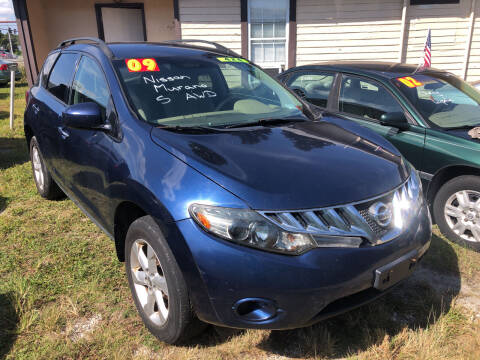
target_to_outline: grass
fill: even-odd
[[[245,331],[232,336],[220,335],[211,327],[188,345],[175,347],[159,342],[145,330],[131,300],[123,265],[117,261],[113,243],[68,200],[46,201],[36,194],[23,133],[22,118],[26,85],[21,83],[16,90],[15,130],[11,131],[8,126],[8,87],[0,87],[0,359],[82,359],[86,358],[141,359],[267,359],[307,358],[311,359],[334,358],[373,359],[480,359],[480,311],[469,305],[469,301],[480,301],[480,290],[472,285],[473,294],[465,300],[462,293],[464,284],[480,284],[480,254],[452,244],[435,231],[431,248],[424,261],[422,270],[410,280],[374,303],[308,328],[286,331]]]

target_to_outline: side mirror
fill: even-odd
[[[72,128],[82,129],[97,130],[101,130],[108,131],[112,129],[111,125],[106,123],[103,119],[100,107],[96,103],[92,102],[85,103],[80,103],[69,106],[62,114],[62,119],[64,126]]]
[[[380,123],[382,125],[389,126],[397,128],[400,130],[408,130],[409,128],[409,124],[405,115],[403,112],[389,112],[391,113],[386,113],[382,115],[381,114]]]

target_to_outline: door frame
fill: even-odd
[[[144,41],[147,41],[146,25],[145,18],[144,3],[97,3],[93,6],[95,6],[96,19],[97,23],[98,35],[99,39],[105,41],[103,21],[102,8],[120,8],[133,9],[137,9],[141,10],[142,19],[143,27],[143,37]]]

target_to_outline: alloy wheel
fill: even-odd
[[[32,160],[34,172],[35,179],[40,190],[44,190],[45,181],[45,177],[39,151],[37,146],[33,146],[32,149]]]
[[[448,198],[445,204],[444,211],[445,218],[448,225],[452,231],[464,240],[472,242],[480,242],[480,192],[469,190],[463,190],[455,193]]]
[[[133,243],[131,248],[130,265],[136,295],[146,315],[156,326],[161,326],[167,322],[169,311],[169,303],[168,288],[165,276],[157,255],[151,245],[146,241],[142,239],[138,239]]]

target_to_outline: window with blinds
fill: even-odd
[[[259,65],[266,68],[278,68],[286,65],[287,32],[288,14],[288,10],[289,4],[288,0],[278,0],[274,1],[268,0],[248,0],[249,29],[249,40],[250,60]]]

